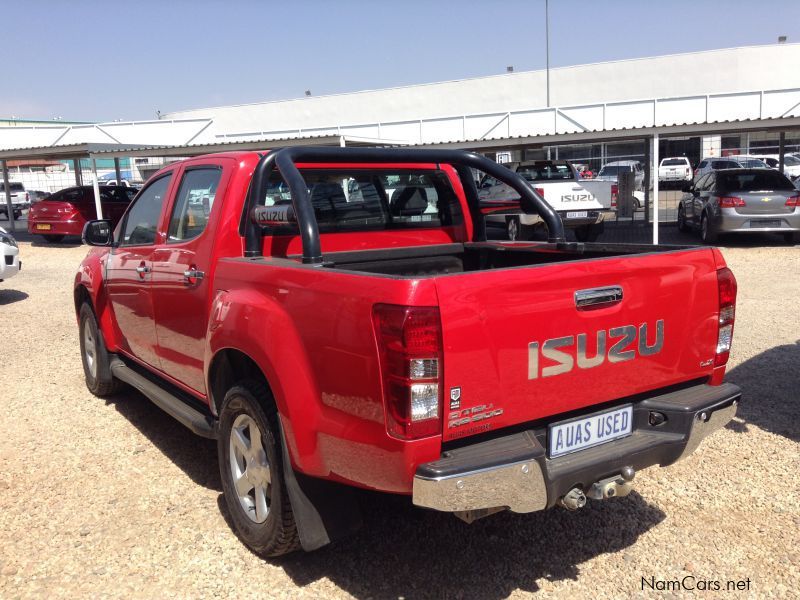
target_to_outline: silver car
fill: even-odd
[[[622,160],[618,161],[610,162],[603,166],[595,178],[596,180],[618,182],[619,174],[623,172],[634,172],[634,188],[637,192],[643,190],[644,182],[644,172],[642,164],[638,161],[634,160]]]
[[[681,231],[699,230],[702,240],[707,243],[714,243],[720,234],[761,232],[782,233],[787,242],[796,244],[800,237],[800,193],[786,176],[772,169],[747,169],[741,168],[712,171],[686,187],[678,207],[678,226]]]

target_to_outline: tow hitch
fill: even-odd
[[[632,489],[632,482],[635,476],[635,470],[631,467],[624,467],[619,475],[613,476],[594,483],[586,493],[578,487],[573,488],[558,501],[559,505],[569,510],[577,510],[585,506],[587,497],[594,500],[601,500],[614,497],[622,497],[628,495]]]

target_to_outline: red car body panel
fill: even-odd
[[[718,317],[716,269],[724,265],[720,253],[707,249],[636,255],[429,277],[387,277],[302,265],[290,257],[301,252],[299,236],[264,236],[262,260],[242,259],[244,243],[239,227],[244,201],[259,155],[254,152],[235,152],[190,159],[161,172],[173,172],[154,246],[91,250],[76,278],[77,289],[85,288],[94,305],[108,349],[129,356],[217,410],[210,394],[213,363],[221,351],[234,349],[250,357],[264,373],[274,395],[293,467],[302,473],[384,491],[410,493],[416,466],[440,458],[443,442],[486,430],[464,432],[448,429],[446,408],[442,434],[415,440],[402,440],[388,435],[378,350],[372,319],[373,306],[380,303],[440,307],[442,321],[445,399],[451,387],[461,387],[464,407],[493,404],[504,411],[488,425],[495,430],[653,389],[653,380],[660,386],[701,378],[720,383],[725,369],[699,366],[714,354]],[[664,320],[664,348],[655,356],[547,377],[528,379],[529,343],[628,325],[655,327],[655,320]],[[443,165],[462,206],[464,226],[320,234],[323,253],[467,242],[472,238],[472,225],[462,187],[452,167]],[[188,243],[164,245],[177,186],[187,168],[216,164],[224,172],[205,233]],[[575,311],[574,290],[617,284],[631,301],[622,306],[584,312]],[[193,265],[206,275],[194,288],[178,282],[178,275]],[[130,269],[130,277],[108,284],[105,270],[113,262]],[[140,278],[134,268],[145,262],[153,271]]]
[[[96,210],[92,186],[82,186],[62,190],[49,197],[35,203],[31,206],[28,217],[28,232],[33,234],[52,235],[81,235],[86,222],[96,218]],[[103,217],[111,220],[115,227],[124,214],[129,202],[111,200],[111,194],[120,194],[133,193],[133,188],[119,188],[118,190],[109,188],[101,188],[101,209],[103,213]],[[63,199],[68,194],[75,197],[69,200]],[[42,230],[41,226],[50,226]]]

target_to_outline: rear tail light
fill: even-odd
[[[373,324],[379,349],[385,406],[387,431],[394,437],[405,439],[414,439],[439,434],[442,428],[442,377],[441,322],[438,308],[377,304],[373,310]]]
[[[726,267],[717,271],[719,303],[718,338],[714,361],[714,367],[724,366],[728,360],[731,346],[735,317],[735,307],[737,291],[737,282],[732,272]]]
[[[26,202],[30,201],[30,197],[28,192],[26,192],[25,196],[25,200]]]
[[[719,206],[722,208],[729,208],[740,207],[747,206],[745,202],[742,198],[736,197],[721,197],[719,201]]]
[[[544,198],[544,188],[539,187],[535,187],[534,190],[540,197]]]
[[[611,189],[611,206],[612,208],[617,207],[618,195],[618,185],[616,184],[612,184]]]
[[[796,195],[796,196],[789,197],[786,201],[786,207],[796,207],[800,206],[800,195]]]
[[[695,168],[693,173],[693,177],[696,178],[698,174],[698,168]]]

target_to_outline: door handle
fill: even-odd
[[[189,284],[193,284],[198,281],[203,279],[205,275],[203,271],[200,271],[194,266],[189,269],[184,271],[183,275],[185,282]]]
[[[576,291],[574,296],[576,308],[580,310],[584,310],[597,307],[608,306],[618,303],[623,299],[623,291],[621,286],[609,286],[607,287],[595,288]]]
[[[136,267],[136,271],[141,275],[139,276],[143,276],[146,274],[151,272],[151,268],[150,267],[143,264]]]

